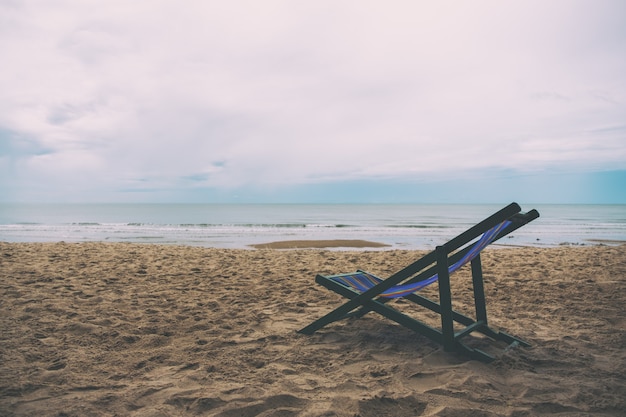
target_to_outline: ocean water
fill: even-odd
[[[389,244],[388,249],[430,249],[445,242],[496,211],[505,205],[311,205],[302,204],[256,205],[183,204],[0,204],[0,242],[90,242],[97,241],[172,244],[224,248],[249,248],[249,245],[283,240],[363,239]],[[626,243],[626,205],[522,205],[523,210],[537,209],[542,216],[499,242],[498,246],[538,246],[614,244]]]

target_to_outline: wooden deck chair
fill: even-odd
[[[328,324],[349,317],[360,317],[369,312],[374,311],[442,345],[445,351],[457,351],[468,355],[473,359],[490,362],[494,357],[478,349],[471,348],[462,343],[461,339],[474,332],[479,332],[495,340],[514,345],[530,346],[527,342],[503,332],[497,331],[489,327],[487,317],[480,252],[490,244],[539,217],[539,213],[535,209],[523,214],[519,205],[512,203],[398,272],[384,280],[364,271],[329,276],[317,275],[316,282],[350,300],[299,331],[304,334],[311,334]],[[467,263],[471,263],[471,268],[475,308],[475,319],[453,310],[450,275]],[[440,315],[442,328],[436,328],[411,317],[388,305],[389,301],[401,297]],[[416,291],[438,281],[439,295],[438,302],[417,294]],[[455,322],[464,327],[455,331]]]

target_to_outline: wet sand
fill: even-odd
[[[319,249],[328,248],[379,248],[388,247],[389,245],[382,243],[363,240],[351,240],[335,239],[333,240],[290,240],[251,245],[249,246],[258,249],[310,249],[315,248]]]
[[[363,269],[385,277],[423,255],[422,251],[381,250],[337,251],[314,249],[274,250],[237,250],[157,245],[89,243],[0,244],[0,415],[7,416],[357,416],[548,416],[622,416],[626,407],[626,246],[487,249],[482,257],[490,323],[530,342],[533,347],[502,350],[490,365],[442,351],[438,345],[373,313],[362,318],[333,323],[309,337],[295,331],[342,303],[344,299],[313,283],[316,273],[329,274]],[[472,313],[468,267],[452,275],[456,309]]]

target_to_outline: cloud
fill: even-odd
[[[626,169],[626,140],[623,126],[626,94],[626,6],[619,0],[503,3],[494,1],[421,3],[408,1],[374,2],[207,1],[184,4],[169,1],[99,2],[72,0],[32,1],[0,3],[0,50],[4,64],[0,74],[0,128],[11,135],[2,135],[0,169],[12,179],[14,198],[66,199],[68,188],[85,197],[90,193],[115,198],[116,190],[181,190],[285,187],[303,184],[389,179],[420,181],[496,169],[516,171]]]

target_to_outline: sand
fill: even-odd
[[[5,416],[470,416],[624,416],[626,404],[626,246],[561,247],[548,249],[526,248],[486,250],[483,259],[490,323],[530,342],[533,347],[502,350],[490,365],[445,352],[434,343],[375,314],[335,323],[308,337],[295,332],[344,300],[314,283],[314,274],[348,272],[361,268],[383,276],[392,273],[419,257],[424,252],[391,250],[362,251],[296,250],[230,250],[177,246],[93,243],[0,244],[0,415]],[[452,276],[458,310],[468,310],[471,301],[466,268]]]

